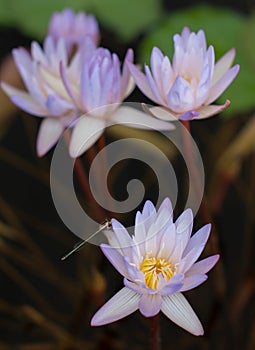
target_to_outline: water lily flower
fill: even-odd
[[[37,42],[33,42],[31,46],[31,55],[25,48],[13,49],[13,56],[17,67],[27,89],[27,91],[21,90],[2,82],[1,87],[10,98],[12,102],[25,111],[35,116],[44,118],[41,124],[37,140],[37,152],[39,156],[44,155],[57,141],[65,128],[69,126],[76,118],[78,114],[77,108],[68,94],[61,79],[59,68],[60,62],[66,67],[68,63],[68,53],[66,48],[64,39],[59,39],[56,45],[52,37],[47,37],[44,43],[43,51]],[[75,65],[76,59],[74,63],[69,66],[69,72],[75,71]]]
[[[203,30],[200,30],[196,33],[190,32],[189,28],[185,27],[180,35],[175,33],[174,38],[174,52],[172,64],[167,56],[164,56],[159,48],[154,47],[151,54],[151,69],[145,64],[145,74],[142,73],[138,67],[130,63],[129,68],[136,83],[140,90],[150,99],[161,107],[152,107],[149,111],[160,119],[169,120],[179,119],[181,120],[202,119],[207,118],[218,113],[224,109],[231,103],[228,99],[224,105],[212,105],[211,103],[215,101],[233,81],[239,70],[239,65],[236,65],[231,68],[235,55],[235,49],[229,51],[219,60],[215,63],[214,49],[212,45],[207,49],[205,34]]]
[[[73,130],[70,143],[69,152],[72,157],[78,157],[90,147],[100,136],[106,127],[111,125],[120,123],[133,127],[169,130],[175,127],[171,124],[160,121],[150,116],[143,112],[128,106],[119,106],[122,102],[130,93],[134,87],[134,83],[126,63],[133,61],[133,50],[129,49],[124,60],[122,71],[119,59],[115,53],[111,54],[107,49],[100,47],[93,51],[87,50],[80,71],[80,79],[71,82],[68,76],[67,68],[63,65],[61,67],[61,75],[66,88],[74,103],[83,114],[76,123]]]
[[[60,38],[64,38],[66,43],[68,52],[76,45],[83,45],[84,37],[89,36],[93,41],[97,45],[99,41],[99,30],[98,23],[96,19],[93,15],[87,15],[84,11],[77,14],[71,9],[67,8],[61,12],[57,12],[53,13],[49,23],[47,36],[51,36],[54,40],[55,44]]]
[[[185,210],[177,220],[173,222],[172,204],[167,197],[161,205],[158,212],[150,201],[146,202],[142,212],[137,212],[135,223],[134,235],[130,236],[126,229],[116,220],[112,218],[112,231],[105,233],[110,244],[101,244],[102,251],[118,272],[124,276],[124,287],[98,310],[90,322],[92,326],[104,325],[118,320],[139,309],[145,317],[152,317],[161,311],[171,320],[184,329],[195,335],[203,335],[203,328],[197,316],[182,293],[198,286],[208,278],[206,274],[218,261],[219,255],[214,255],[197,262],[209,237],[211,225],[207,224],[191,236],[193,224],[193,215],[190,209]]]

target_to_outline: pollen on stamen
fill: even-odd
[[[175,269],[171,263],[165,259],[163,258],[148,257],[148,253],[140,266],[140,270],[144,273],[145,277],[145,282],[147,286],[148,287],[155,290],[157,289],[159,279],[158,275],[161,273],[165,280],[169,281],[172,276],[174,275]]]

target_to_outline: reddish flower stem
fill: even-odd
[[[160,314],[158,314],[155,316],[150,318],[150,349],[153,350],[159,350],[161,349],[161,345],[160,328]]]
[[[183,137],[184,149],[187,159],[187,165],[189,169],[194,185],[196,194],[200,194],[200,178],[199,173],[196,166],[192,151],[192,146],[190,130],[190,125],[189,121],[182,121],[183,125],[189,133],[187,133],[184,129],[182,135]],[[224,275],[222,262],[220,259],[219,261],[214,269],[214,283],[217,296],[221,301],[224,298],[226,289],[226,285]],[[204,224],[213,222],[213,219],[209,209],[205,194],[203,195],[201,203],[198,214],[203,225]],[[208,243],[208,249],[211,254],[220,253],[220,249],[219,238],[214,226],[213,225],[212,230]]]

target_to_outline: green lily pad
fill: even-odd
[[[131,40],[153,22],[157,20],[161,14],[161,6],[157,0],[130,0],[127,2],[116,0],[75,0],[70,1],[62,0],[45,0],[41,1],[29,0],[0,0],[0,23],[16,26],[20,28],[31,36],[36,38],[43,38],[47,30],[48,23],[51,16],[54,11],[59,11],[66,7],[70,7],[77,11],[85,11],[89,13],[93,13],[97,17],[98,21],[106,26],[111,30],[116,32],[119,37],[123,40]]]

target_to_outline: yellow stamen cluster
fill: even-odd
[[[146,256],[142,263],[140,267],[140,270],[144,273],[146,285],[150,288],[156,290],[158,285],[158,274],[162,274],[166,281],[169,281],[170,279],[174,274],[175,270],[171,263],[169,263],[166,259],[162,258],[148,257],[148,255],[146,255]]]

